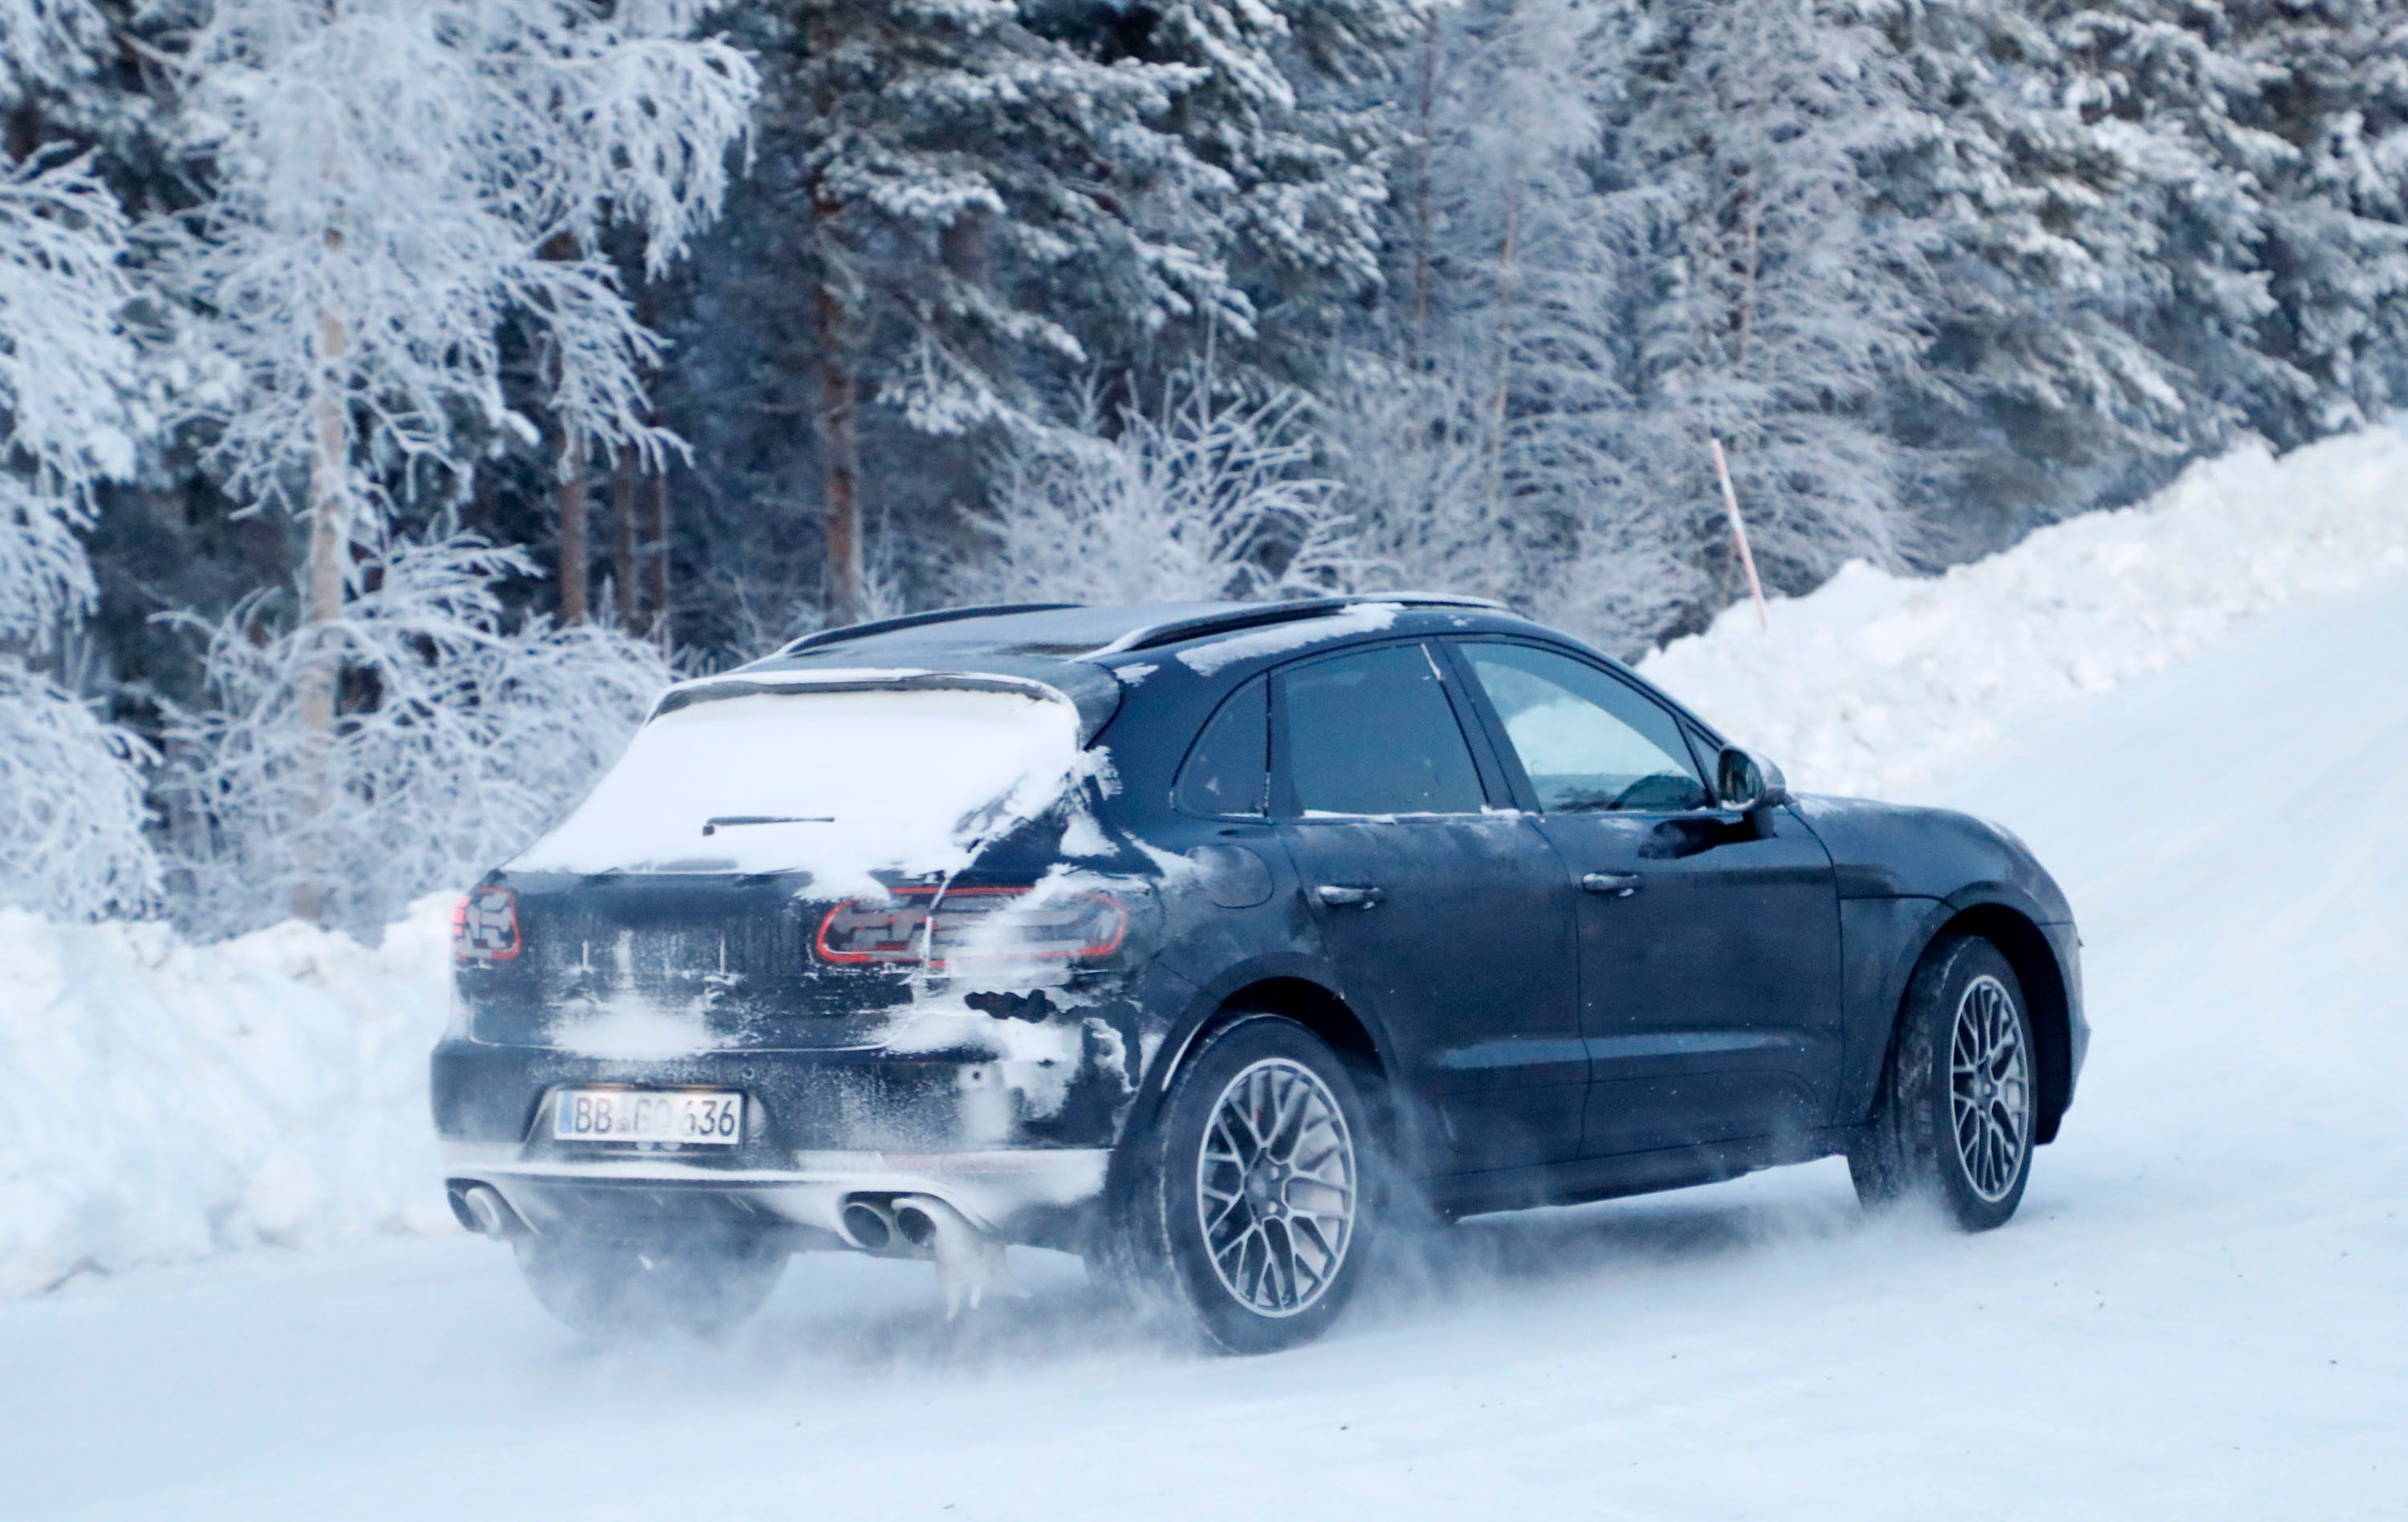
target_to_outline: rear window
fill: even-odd
[[[1082,768],[1077,713],[1068,702],[1013,693],[952,690],[752,693],[695,702],[649,722],[592,793],[561,825],[510,864],[515,870],[811,871],[817,886],[836,892],[875,892],[874,871],[940,872],[959,869],[981,841],[1051,807]]]

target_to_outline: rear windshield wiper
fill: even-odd
[[[834,823],[833,816],[795,816],[736,815],[732,816],[713,816],[706,820],[700,833],[708,838],[723,826],[738,826],[809,823]]]

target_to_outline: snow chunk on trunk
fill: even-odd
[[[1052,806],[1089,768],[1072,703],[1044,693],[934,688],[818,691],[802,686],[782,693],[746,690],[670,709],[648,723],[590,797],[563,824],[509,865],[519,870],[596,872],[622,870],[723,872],[810,871],[820,893],[868,895],[883,891],[874,873],[944,874],[963,869],[982,841]]]

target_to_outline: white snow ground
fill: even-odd
[[[2057,710],[1920,792],[2009,822],[2059,871],[2085,923],[2096,1045],[2079,1102],[2007,1229],[1969,1239],[1923,1221],[1864,1222],[1836,1162],[1682,1194],[1471,1223],[1452,1233],[1428,1268],[1368,1298],[1325,1344],[1265,1360],[1203,1360],[1136,1343],[1101,1317],[1068,1259],[1023,1254],[1033,1294],[948,1327],[925,1269],[842,1258],[800,1259],[762,1321],[729,1347],[596,1352],[541,1318],[498,1250],[460,1237],[225,1256],[0,1305],[0,1516],[1120,1517],[1125,1516],[2401,1516],[2408,1502],[2408,1149],[2399,1074],[2407,1070],[2408,578],[2391,577],[2346,599],[2268,615],[2108,699]]]

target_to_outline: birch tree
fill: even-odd
[[[1634,472],[1639,510],[1663,513],[1663,534],[1688,565],[1690,607],[1716,609],[1737,594],[1736,567],[1708,459],[1710,439],[1724,439],[1768,581],[1807,587],[1851,556],[1895,564],[1899,559],[1899,452],[1880,427],[1877,404],[1891,378],[1916,361],[1923,331],[1922,280],[1915,229],[1873,219],[1869,165],[1920,129],[1899,62],[1874,32],[1822,0],[1778,0],[1738,7],[1702,0],[1659,0],[1643,7],[1650,33],[1605,135],[1606,216],[1635,299],[1626,361],[1633,409],[1615,452]]]
[[[144,747],[39,667],[94,603],[97,591],[80,538],[93,520],[96,487],[133,471],[138,425],[128,408],[135,384],[136,352],[123,325],[125,222],[113,197],[80,161],[41,155],[0,168],[0,900],[76,918],[148,906],[158,885],[157,865],[142,834]],[[23,66],[21,18],[10,17],[11,66]]]
[[[637,220],[658,257],[669,257],[715,205],[753,80],[748,62],[720,42],[686,40],[697,9],[673,1],[617,7],[546,0],[219,0],[197,9],[178,64],[180,138],[208,197],[165,228],[169,282],[204,317],[195,333],[208,380],[192,398],[226,490],[256,509],[293,510],[307,524],[299,619],[309,653],[293,670],[304,802],[293,837],[303,864],[294,912],[314,918],[324,904],[317,871],[335,783],[327,762],[344,661],[337,626],[358,582],[357,553],[379,548],[393,502],[458,492],[470,437],[505,426],[499,334],[513,320],[532,330],[552,360],[545,403],[565,437],[655,458],[674,443],[647,422],[642,377],[658,352],[591,238],[610,213]]]

